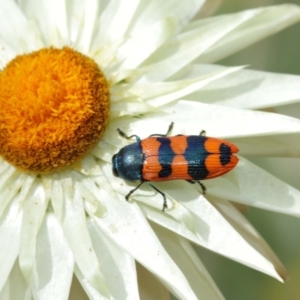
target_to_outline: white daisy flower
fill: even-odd
[[[203,0],[185,1],[120,1],[73,1],[1,0],[0,13],[0,101],[1,105],[0,118],[0,241],[0,299],[67,299],[74,273],[89,299],[165,299],[169,297],[166,289],[179,299],[224,299],[191,246],[192,242],[281,280],[287,277],[284,267],[261,237],[229,201],[233,201],[296,216],[300,216],[300,192],[242,158],[236,168],[228,174],[205,182],[208,194],[202,195],[199,186],[180,181],[154,184],[166,195],[168,208],[162,213],[162,196],[151,188],[144,187],[133,193],[130,204],[124,198],[137,184],[113,176],[111,160],[113,155],[130,142],[117,134],[117,128],[144,138],[154,133],[165,133],[171,121],[175,123],[173,134],[198,134],[204,128],[210,136],[230,139],[239,147],[241,155],[298,156],[300,145],[295,143],[300,133],[300,121],[291,117],[251,110],[295,102],[300,98],[299,77],[246,70],[242,67],[226,68],[212,63],[300,20],[300,9],[292,4],[255,9],[233,14],[192,21],[193,16],[203,5]]]

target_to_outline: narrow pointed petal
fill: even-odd
[[[30,288],[24,278],[18,263],[18,261],[16,261],[12,269],[9,277],[3,289],[1,290],[0,295],[0,299],[7,299],[9,300],[13,299],[24,300],[29,300],[33,299],[33,297]]]
[[[117,0],[115,1],[110,1],[99,17],[99,25],[95,34],[93,41],[92,50],[96,51],[99,46],[103,45],[115,40],[117,41],[122,39],[124,36],[140,2],[140,0],[131,0],[130,5],[125,1]]]
[[[26,176],[23,175],[16,171],[15,168],[5,163],[4,162],[1,166],[0,171],[0,195],[1,199],[0,204],[0,217],[3,214],[7,206],[16,196],[21,188],[21,186],[24,190],[26,184],[29,182],[25,180]],[[9,187],[7,188],[4,187]]]
[[[107,216],[104,218],[99,218],[95,219],[95,224],[112,242],[116,244],[154,274],[160,278],[171,292],[180,299],[197,299],[184,276],[180,270],[176,265],[162,246],[141,212],[136,205],[130,205],[124,201],[117,200],[111,196],[115,193],[109,187],[109,183],[103,178],[98,177],[98,184],[104,188],[100,191],[102,200],[105,202],[107,209]],[[103,171],[107,177],[107,167],[103,164]]]
[[[19,199],[15,199],[7,209],[6,213],[2,216],[0,220],[1,224],[0,229],[0,240],[5,242],[0,243],[0,266],[1,264],[0,273],[0,292],[5,284],[6,280],[9,280],[11,271],[19,253],[20,234],[21,228],[22,216],[22,212],[19,212],[19,207],[20,203]]]
[[[101,5],[101,1],[95,0],[89,0],[82,9],[80,13],[80,28],[78,33],[77,34],[75,44],[76,48],[81,51],[81,52],[86,54],[89,53],[89,52],[91,45],[95,32],[95,23],[97,22],[99,15]],[[72,18],[72,15],[68,14],[70,15],[68,16]]]
[[[107,278],[108,288],[113,299],[125,300],[126,299],[138,300],[139,296],[135,263],[134,259],[120,248],[109,240],[98,227],[93,219],[88,219],[88,228],[92,239],[95,252],[101,264],[101,268],[105,278]]]
[[[211,194],[219,197],[224,198],[240,203],[268,210],[300,217],[300,191],[296,189],[243,158],[240,156],[240,161],[233,171],[221,177],[206,181],[205,185]]]
[[[36,241],[39,230],[45,214],[48,202],[46,201],[44,189],[38,179],[34,181],[27,195],[26,194],[27,198],[23,205],[23,214],[21,232],[20,252],[19,256],[20,266],[26,280],[29,282],[33,266],[36,253]]]
[[[246,140],[248,135],[254,139],[260,136],[266,140],[265,144],[270,143],[270,149],[264,148],[265,155],[268,155],[268,151],[280,151],[280,143],[278,143],[277,148],[271,149],[271,145],[276,145],[273,141],[273,136],[279,135],[300,134],[300,122],[298,119],[278,114],[258,111],[253,111],[220,106],[200,103],[192,101],[181,100],[172,105],[164,107],[165,114],[163,118],[149,116],[146,120],[136,120],[133,124],[130,119],[116,120],[112,126],[111,130],[111,138],[113,138],[113,132],[119,127],[127,132],[128,135],[135,134],[143,138],[155,133],[165,134],[171,122],[175,122],[171,135],[182,134],[199,134],[200,130],[205,130],[208,136],[224,138],[230,137],[230,140],[235,141],[238,147]],[[257,154],[261,152],[262,146],[254,143],[250,149],[257,149]],[[245,154],[249,153],[244,147],[240,147],[240,153]],[[118,139],[118,145],[122,139],[116,133],[114,138]],[[285,149],[291,153],[294,149]],[[147,125],[151,123],[151,127]]]
[[[37,247],[34,267],[31,279],[31,287],[35,299],[45,299],[68,300],[70,288],[73,275],[74,263],[74,259],[71,251],[63,234],[61,227],[53,213],[47,213],[37,238]]]
[[[124,69],[133,69],[137,67],[145,60],[160,46],[167,40],[169,39],[169,37],[174,35],[176,27],[175,20],[171,19],[161,20],[155,23],[138,34],[134,36],[121,46],[118,52],[118,61],[122,62],[119,68]]]
[[[280,276],[283,280],[287,280],[288,276],[287,272],[282,264],[276,255],[248,220],[228,201],[212,196],[208,196],[208,198],[212,203],[222,214],[239,233],[256,249],[267,259],[272,263]]]
[[[285,74],[279,74],[243,69],[235,73],[230,74],[217,80],[212,82],[208,85],[186,97],[188,99],[198,101],[205,103],[216,104],[238,108],[253,109],[258,109],[279,106],[299,102],[300,96],[299,85],[300,87],[300,76]],[[188,72],[200,76],[210,73],[225,67],[214,65],[194,65],[189,67]],[[187,72],[183,73],[186,79]]]
[[[176,0],[166,0],[162,2],[158,0],[152,0],[151,2],[147,1],[142,1],[138,12],[138,19],[134,23],[129,33],[133,35],[144,30],[149,26],[155,23],[159,20],[164,20],[167,18],[177,19],[177,32],[190,21],[201,7],[205,1],[201,0],[178,1]]]
[[[242,155],[268,156],[273,157],[300,157],[300,143],[298,142],[300,138],[300,134],[297,128],[298,127],[296,123],[299,120],[294,118],[295,122],[292,130],[287,128],[291,132],[296,132],[294,133],[285,132],[285,128],[282,128],[282,134],[276,133],[270,135],[264,136],[255,136],[235,138],[229,139],[236,144],[239,148]]]
[[[177,181],[175,186],[173,182],[155,183],[155,186],[164,192],[167,197],[168,209],[164,214],[160,213],[159,216],[154,214],[148,215],[157,218],[152,220],[165,227],[170,226],[169,228],[179,234],[211,250],[250,267],[265,273],[281,281],[282,280],[272,264],[244,239],[228,222],[215,207],[214,207],[202,196],[200,191],[195,186],[183,181]],[[212,184],[214,179],[205,181],[205,185],[209,194],[220,196],[223,193],[222,197],[226,197],[232,193],[236,193],[237,187],[233,185],[232,180],[226,179],[228,175],[221,176],[224,182]],[[136,200],[161,210],[162,206],[162,196],[146,186],[145,186],[132,195],[132,201]],[[122,195],[126,195],[132,187],[126,186],[123,181],[113,177],[112,171],[105,167],[105,173],[112,185],[114,189]],[[164,216],[168,214],[183,225],[176,224]]]
[[[19,5],[25,13],[28,19],[34,20],[38,25],[41,31],[44,45],[49,46],[53,46],[60,47],[64,46],[69,43],[66,14],[66,5],[65,0],[55,0],[51,1],[43,0],[38,1],[32,0],[21,0]]]
[[[198,77],[189,79],[168,82],[146,83],[138,83],[134,85],[125,87],[126,85],[123,86],[123,96],[128,96],[134,95],[141,98],[146,100],[148,104],[156,107],[164,105],[181,98],[203,87],[213,81],[217,80],[222,77],[237,71],[243,67],[234,67],[232,68],[228,68],[225,70],[217,71],[213,73]],[[113,95],[117,98],[118,94],[122,95],[120,89]]]
[[[278,6],[261,8],[228,15],[224,15],[198,21],[191,22],[179,36],[169,42],[156,52],[147,62],[147,66],[139,72],[144,73],[143,78],[149,81],[164,80],[174,74],[197,58],[196,62],[205,63],[214,62],[232,54],[258,41],[287,27],[300,20],[300,9],[294,5],[282,5]]]
[[[219,300],[223,300],[224,298],[212,279],[204,266],[193,249],[191,245],[187,240],[168,230],[164,228],[157,225],[153,224],[153,227],[160,240],[165,248],[176,263],[184,273],[199,300],[202,299]]]
[[[94,252],[91,239],[87,230],[85,212],[83,205],[83,200],[76,187],[77,177],[72,178],[71,174],[65,173],[61,173],[60,176],[56,175],[53,181],[52,193],[51,198],[54,211],[61,223],[64,234],[73,253],[77,265],[84,277],[96,294],[100,297],[109,297],[109,293],[100,268],[99,262]]]
[[[287,27],[292,25],[300,20],[300,9],[298,6],[291,4],[284,4],[276,6],[263,7],[242,12],[213,18],[213,22],[218,22],[227,17],[227,22],[232,23],[237,17],[245,17],[245,22],[239,26],[220,40],[212,47],[206,50],[197,60],[197,62],[204,63],[210,63],[215,62],[223,58],[239,51]],[[202,20],[205,24],[205,20]],[[201,25],[201,21],[198,24]]]
[[[1,10],[0,11],[0,18],[1,22],[0,31],[0,38],[10,47],[16,52],[21,53],[31,51],[43,46],[42,44],[37,31],[33,24],[28,21],[18,5],[12,0],[1,0],[0,3]]]
[[[0,66],[1,70],[4,69],[4,68],[8,62],[12,60],[17,54],[17,52],[7,43],[0,37]]]

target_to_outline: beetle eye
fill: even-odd
[[[116,153],[114,156],[113,154],[112,161],[112,167],[113,175],[117,177],[119,177],[118,171],[117,168],[117,159],[116,155],[117,157]]]

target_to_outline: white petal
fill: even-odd
[[[80,25],[76,40],[74,44],[76,48],[80,51],[84,53],[88,53],[95,33],[95,25],[99,16],[101,1],[95,0],[87,0],[85,5],[80,12],[76,11],[79,13],[80,17],[76,13],[76,18],[80,20]],[[71,19],[73,16],[70,13],[74,9],[78,8],[78,4],[76,2],[75,5],[70,7],[69,10],[70,10],[69,15]],[[74,18],[71,20],[73,21],[74,23]],[[73,28],[69,30],[74,30]]]
[[[5,163],[1,163],[0,178],[0,199],[1,197],[0,206],[0,216],[3,216],[2,215],[10,201],[16,196],[19,191],[21,187],[24,188],[24,184],[26,184],[26,182],[24,174],[20,174],[20,172],[16,171],[15,168]]]
[[[73,274],[74,262],[73,256],[63,234],[61,227],[53,213],[47,213],[41,227],[37,238],[35,263],[31,279],[31,286],[35,299],[51,299],[59,300],[68,299]]]
[[[161,217],[150,213],[147,217],[154,216],[154,221],[161,225],[170,229],[213,251],[265,273],[281,281],[282,280],[277,273],[273,265],[246,241],[210,203],[202,196],[200,191],[196,190],[195,186],[183,181],[177,181],[175,182],[155,183],[155,186],[166,194],[169,208],[165,213],[161,213]],[[206,180],[207,193],[221,197],[227,197],[235,192],[237,195],[238,186],[234,185],[227,175],[223,175],[221,184],[215,183],[211,180]],[[162,196],[145,185],[130,197],[131,199],[138,200],[160,210],[162,209]],[[129,186],[123,180],[119,180],[113,176],[109,166],[105,166],[103,169],[109,181],[116,191],[125,196],[136,184]],[[182,224],[175,224],[163,216],[168,214]],[[239,193],[236,197],[241,197]],[[223,192],[224,196],[220,196]]]
[[[106,284],[102,275],[100,265],[93,249],[92,243],[86,225],[85,211],[83,205],[83,200],[77,188],[76,178],[72,178],[71,174],[67,172],[61,172],[59,178],[58,175],[53,175],[54,178],[51,198],[54,211],[60,222],[64,233],[81,273],[95,291],[99,297],[108,297],[109,293],[107,289]]]
[[[38,48],[42,46],[42,44],[35,28],[31,23],[27,21],[26,17],[15,2],[11,0],[1,0],[0,3],[1,8],[0,13],[0,35],[1,39],[15,51],[21,53],[31,51]]]
[[[300,87],[300,77],[295,75],[270,73],[243,69],[235,73],[230,74],[217,80],[212,82],[201,89],[186,97],[188,99],[200,101],[205,103],[209,103],[234,107],[239,108],[256,109],[270,107],[299,102],[300,96],[299,85]],[[213,65],[194,65],[189,67],[189,73],[197,74],[197,76],[204,75],[215,71],[220,70],[221,66]],[[182,75],[187,76],[187,71]]]
[[[2,40],[2,38],[0,38],[0,66],[1,70],[3,70],[7,63],[13,59],[16,56],[17,52],[10,47],[7,43]]]
[[[269,246],[251,224],[230,202],[222,199],[211,196],[207,196],[213,204],[239,233],[256,249],[267,259],[273,264],[281,278],[284,280],[288,280],[288,276],[287,272],[282,264]]]
[[[60,47],[64,46],[69,43],[67,24],[66,13],[66,5],[65,0],[41,0],[37,1],[33,0],[20,0],[20,6],[25,13],[28,19],[33,20],[37,23],[41,31],[43,37],[43,41],[46,46],[53,46]],[[26,40],[27,38],[27,31],[26,33]],[[15,40],[19,43],[18,39]]]
[[[23,214],[21,231],[20,252],[19,256],[20,266],[26,280],[29,281],[36,253],[36,241],[37,235],[44,217],[48,202],[46,201],[45,194],[44,190],[39,180],[36,180],[32,185],[27,195],[26,194],[27,198],[23,205]]]
[[[176,234],[159,226],[154,224],[153,227],[160,240],[165,248],[176,263],[184,273],[187,279],[198,298],[203,300],[208,299],[212,300],[215,299],[224,299],[211,277],[193,249],[189,242]]]
[[[153,55],[149,59],[146,66],[137,72],[143,75],[142,80],[151,82],[156,81],[162,81],[168,78],[196,59],[200,55],[215,44],[224,36],[245,22],[245,18],[243,15],[239,18],[232,18],[230,23],[227,19],[211,23],[206,26],[199,26],[187,32],[185,32],[177,36],[161,48]]]
[[[202,0],[191,0],[187,1],[167,0],[163,1],[155,0],[149,1],[142,1],[138,11],[136,15],[138,16],[129,32],[130,35],[133,35],[143,31],[148,27],[160,20],[164,20],[170,18],[177,20],[177,31],[187,24],[197,12],[203,4],[205,2]]]
[[[137,283],[137,277],[134,259],[109,240],[98,227],[93,220],[89,220],[88,225],[89,231],[92,239],[95,252],[101,264],[101,269],[107,281],[109,290],[113,298],[121,300],[126,299],[130,300],[139,299],[139,293]]]
[[[171,122],[175,122],[173,128],[171,135],[181,134],[192,135],[198,135],[201,130],[205,130],[208,136],[227,138],[235,142],[240,149],[240,154],[259,154],[268,155],[268,153],[279,153],[284,149],[289,153],[299,153],[300,144],[296,142],[298,139],[292,139],[293,135],[299,136],[300,130],[300,123],[299,119],[277,114],[258,111],[253,111],[200,103],[192,101],[181,100],[164,108],[165,114],[150,116],[144,119],[135,119],[134,123],[131,119],[127,119],[115,120],[111,125],[109,133],[110,143],[117,145],[122,145],[131,142],[120,137],[115,130],[119,128],[125,131],[128,136],[134,134],[144,138],[152,134],[165,134]],[[280,141],[284,137],[291,139],[291,143],[295,144],[294,149],[291,149]],[[259,139],[259,135],[263,142],[260,144],[254,142]],[[109,139],[104,136],[105,141],[109,141]],[[278,143],[276,143],[278,137]]]
[[[277,157],[300,157],[300,143],[299,145],[300,133],[284,133],[282,134],[276,134],[268,136],[259,136],[235,138],[229,139],[233,142],[239,146],[240,152],[244,155],[268,156]],[[297,129],[294,130],[297,131]]]
[[[223,198],[249,205],[277,212],[284,213],[300,217],[300,191],[285,183],[262,169],[251,163],[245,159],[240,157],[240,161],[233,171],[221,177],[205,181],[205,185],[209,191],[210,194]]]
[[[19,266],[18,261],[16,261],[13,267],[9,278],[0,294],[0,299],[10,300],[14,299],[23,300],[29,300],[33,299],[31,291],[26,282],[21,271]]]
[[[104,179],[99,178],[99,184],[102,188],[99,192],[103,200],[106,204],[107,210],[107,217],[94,219],[95,223],[111,241],[115,243],[121,248],[158,277],[167,287],[172,293],[180,299],[197,299],[182,273],[161,245],[153,231],[136,205],[127,203],[112,197],[114,193]],[[106,166],[103,165],[105,175],[107,176]]]
[[[244,17],[245,22],[224,37],[212,47],[200,56],[197,60],[197,62],[204,63],[209,63],[214,62],[232,54],[253,44],[260,40],[265,38],[299,21],[300,17],[300,10],[298,6],[290,4],[285,4],[276,6],[265,7],[249,10],[234,14],[214,17],[212,21],[215,22],[219,22],[226,19],[229,24],[234,23],[237,18]],[[201,25],[201,20],[198,24]],[[219,30],[222,30],[221,26]]]
[[[129,97],[133,95],[146,100],[148,104],[155,106],[161,106],[180,98],[181,98],[199,89],[213,81],[218,79],[231,73],[237,71],[242,67],[236,67],[232,68],[229,68],[217,71],[208,75],[198,77],[190,79],[186,79],[177,81],[166,82],[146,83],[138,83],[128,87],[125,92],[126,85],[123,86],[123,96]],[[114,93],[114,96],[117,97],[118,93]],[[122,95],[120,88],[118,92]]]
[[[171,36],[174,35],[176,27],[175,20],[169,19],[165,20],[161,20],[155,23],[130,39],[119,48],[117,57],[118,61],[122,62],[120,68],[125,69],[133,69],[140,65],[147,58],[160,46]]]
[[[261,8],[228,15],[224,15],[198,21],[194,21],[187,26],[184,32],[158,50],[148,61],[148,65],[138,72],[143,74],[143,79],[149,81],[154,81],[163,80],[169,77],[194,60],[198,57],[197,61],[203,63],[213,62],[229,55],[248,46],[257,41],[294,23],[300,19],[300,14],[298,6],[288,5],[283,6]]]
[[[20,235],[22,218],[22,213],[19,208],[20,206],[20,202],[17,198],[7,209],[5,214],[0,219],[1,224],[0,229],[0,239],[2,242],[0,245],[0,266],[1,264],[0,273],[0,289],[1,291],[7,279],[11,276],[10,273],[19,252]]]
[[[128,101],[120,101],[111,105],[111,109],[110,114],[111,119],[124,116],[127,115],[131,115],[133,116],[146,113],[158,111],[158,109],[149,105],[146,103],[142,101],[130,101],[128,98]]]
[[[160,189],[164,191],[169,199],[174,199],[181,202],[174,205],[174,208],[169,211],[170,214],[176,216],[176,210],[180,210],[181,205],[193,215],[193,224],[199,240],[199,244],[227,257],[274,277],[281,281],[282,281],[273,265],[245,240],[212,205],[201,195],[199,191],[195,190],[193,186],[185,182],[180,181],[175,184],[171,182],[165,183]],[[205,185],[207,188],[207,194],[215,194],[210,184],[209,186],[205,180]],[[225,189],[217,185],[217,189],[225,192],[223,197],[226,197],[226,190],[230,190],[226,187]]]
[[[109,43],[110,41],[119,40],[123,38],[126,31],[138,6],[141,1],[139,0],[132,0],[129,6],[126,1],[120,0],[116,0],[114,1],[109,1],[106,7],[99,17],[99,24],[97,27],[97,31],[93,40],[92,50],[95,50],[105,43]]]

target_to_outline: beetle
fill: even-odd
[[[221,139],[205,136],[205,131],[201,131],[199,135],[183,135],[169,136],[174,124],[173,121],[170,125],[166,134],[152,134],[148,138],[142,139],[136,135],[127,136],[122,130],[116,129],[122,137],[128,139],[136,138],[135,142],[124,147],[116,154],[112,158],[112,167],[114,176],[133,181],[139,180],[141,182],[125,196],[127,202],[130,196],[145,182],[163,196],[163,212],[167,207],[166,195],[150,182],[157,182],[173,180],[185,180],[191,183],[199,183],[204,195],[207,188],[199,181],[217,177],[222,175],[233,169],[237,164],[239,159],[235,155],[239,150],[234,144]]]

